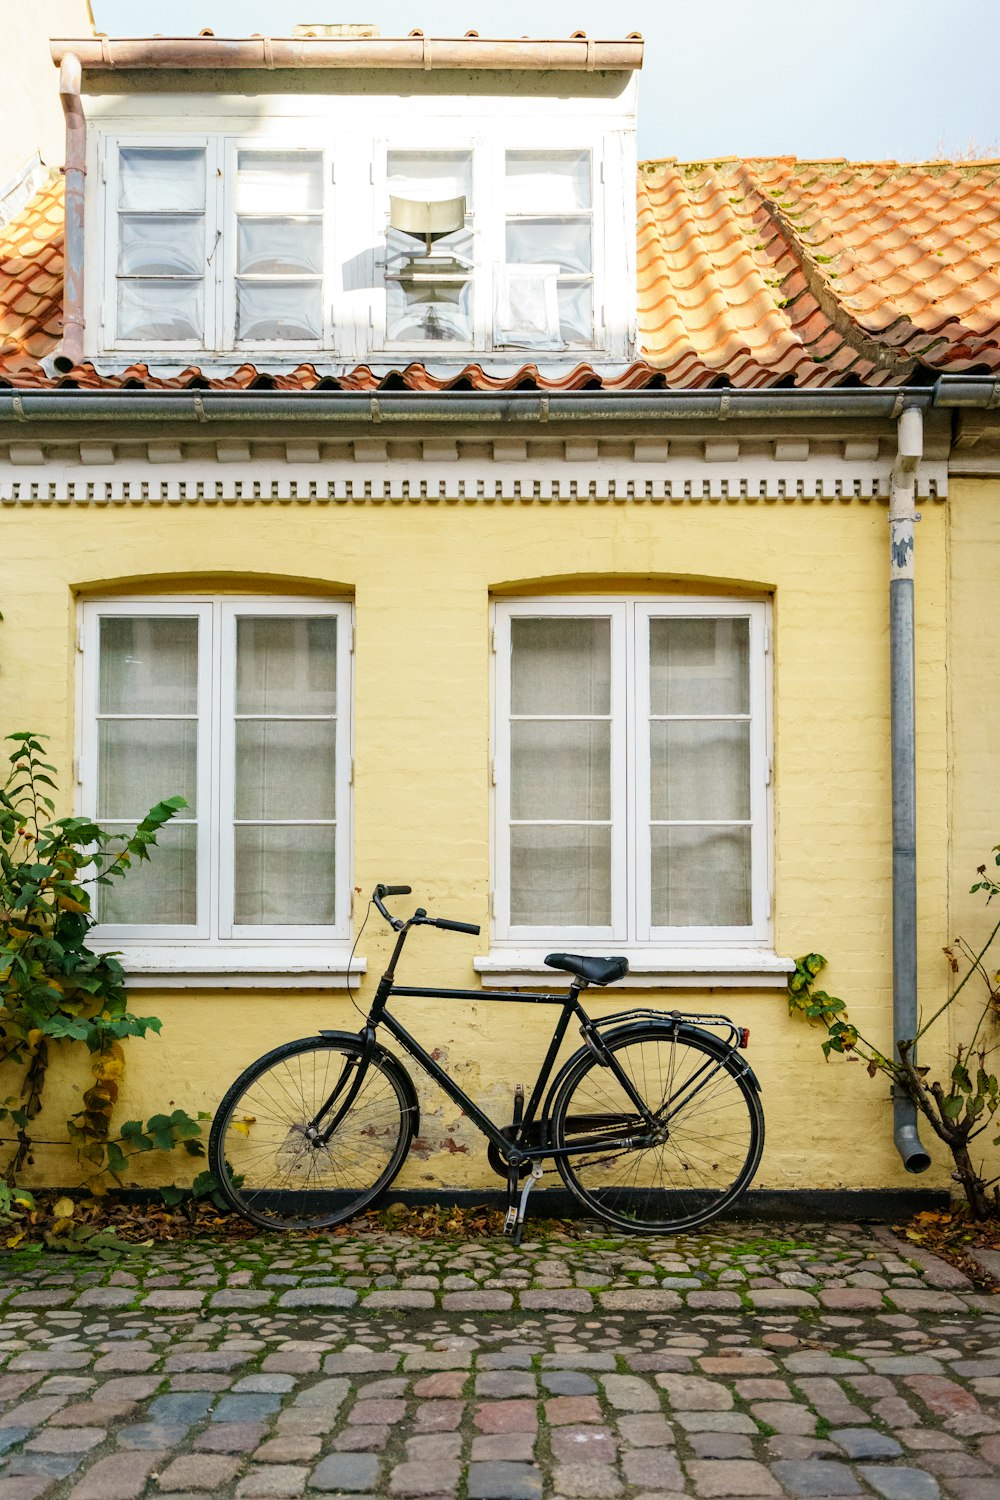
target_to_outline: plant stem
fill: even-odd
[[[990,947],[1000,930],[1000,919],[998,921],[976,958],[974,963],[953,992],[931,1017],[920,1026],[913,1040],[914,1044],[925,1033],[938,1017],[942,1015],[954,1001],[965,985],[972,976],[981,960]]]

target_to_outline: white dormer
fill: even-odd
[[[387,66],[380,48],[408,46],[384,39],[357,41],[357,66],[326,65],[332,43],[294,41],[298,54],[314,45],[317,66],[215,68],[212,52],[251,43],[172,41],[182,67],[155,62],[156,38],[137,43],[93,43],[94,59],[82,58],[87,130],[84,354],[102,364],[293,366],[303,361],[334,370],[364,362],[389,367],[409,361],[508,364],[628,361],[635,348],[635,79],[641,43],[547,43],[554,59],[568,47],[582,47],[579,65],[525,68],[516,43],[424,43],[431,67]],[[474,67],[439,66],[446,48],[466,49]],[[602,68],[602,47],[620,65]]]

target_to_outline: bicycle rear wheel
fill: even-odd
[[[630,1098],[610,1068],[587,1051],[566,1077],[553,1104],[551,1123],[553,1148],[590,1146],[581,1153],[555,1159],[567,1188],[587,1210],[620,1229],[655,1234],[689,1230],[722,1213],[745,1191],[759,1164],[764,1138],[764,1118],[759,1096],[736,1051],[711,1035],[662,1026],[603,1039],[658,1125],[654,1140],[647,1146],[613,1148],[602,1141],[650,1134]]]
[[[405,1158],[413,1136],[418,1104],[411,1079],[397,1059],[379,1049],[371,1059],[362,1086],[329,1142],[313,1141],[307,1132],[332,1096],[345,1097],[363,1052],[358,1039],[317,1036],[284,1044],[258,1059],[230,1087],[218,1109],[210,1132],[209,1167],[225,1198],[244,1218],[267,1229],[302,1229],[334,1226],[372,1204],[395,1178]]]

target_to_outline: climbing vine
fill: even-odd
[[[992,1059],[998,1048],[997,1024],[1000,1019],[1000,976],[986,961],[1000,932],[999,920],[981,945],[973,946],[961,938],[944,950],[953,974],[962,976],[938,1009],[921,1024],[913,1037],[898,1040],[895,1056],[884,1054],[864,1037],[849,1017],[845,1001],[816,986],[827,959],[813,952],[798,960],[788,983],[789,1011],[826,1028],[822,1049],[828,1060],[835,1053],[863,1062],[870,1077],[887,1076],[894,1089],[912,1100],[931,1129],[952,1153],[955,1178],[961,1185],[973,1217],[980,1220],[1000,1216],[1000,1176],[989,1177],[973,1143],[989,1131],[1000,1108],[1000,1082]],[[956,1046],[941,1077],[932,1077],[930,1068],[916,1063],[917,1042],[952,1006],[971,981],[978,981],[982,999],[970,1038]],[[977,871],[979,878],[970,891],[985,894],[987,904],[1000,893],[1000,883],[983,864]],[[995,865],[1000,866],[1000,844],[992,852]],[[1000,1134],[991,1143],[1000,1145]]]
[[[111,1181],[120,1183],[133,1155],[152,1150],[170,1151],[180,1144],[190,1155],[204,1155],[199,1122],[180,1109],[112,1129],[125,1063],[124,1041],[160,1031],[159,1018],[135,1015],[129,1010],[123,968],[113,954],[93,952],[86,939],[96,920],[91,900],[95,889],[123,879],[137,865],[148,860],[161,830],[185,803],[179,796],[157,803],[130,834],[109,833],[89,817],[55,818],[55,768],[46,760],[42,739],[29,731],[7,735],[9,769],[0,791],[0,1067],[4,1078],[13,1072],[14,1090],[0,1101],[0,1213],[31,1200],[20,1181],[38,1145],[74,1145],[91,1191],[103,1192]],[[61,1142],[36,1140],[32,1126],[42,1110],[49,1065],[57,1049],[83,1044],[89,1055],[89,1081],[78,1108],[66,1122],[66,1139]]]

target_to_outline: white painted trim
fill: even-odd
[[[153,943],[162,956],[164,941],[181,951],[193,939],[218,945],[219,954],[257,951],[261,942],[278,943],[276,953],[289,953],[279,945],[294,941],[307,947],[347,942],[351,925],[352,822],[350,781],[353,747],[353,607],[349,602],[290,597],[180,597],[88,600],[82,604],[82,695],[80,769],[82,812],[96,817],[97,751],[98,634],[101,618],[111,616],[191,616],[199,619],[197,849],[198,925],[167,927],[154,924],[101,924],[96,930],[97,939],[109,947]],[[335,857],[336,883],[334,922],[328,926],[284,925],[233,927],[234,862],[232,849],[234,778],[229,768],[234,758],[235,621],[250,614],[273,617],[334,617],[337,621],[336,808]]]
[[[0,444],[0,503],[106,505],[472,503],[532,504],[631,503],[709,504],[838,503],[888,501],[891,485],[891,457],[852,462],[843,457],[843,444],[800,463],[778,463],[754,445],[727,463],[705,463],[705,439],[687,441],[658,462],[650,460],[643,443],[599,441],[597,458],[585,461],[565,457],[564,440],[526,441],[523,455],[506,440],[454,440],[446,460],[437,440],[378,440],[377,451],[370,438],[316,443],[304,458],[301,438],[262,444],[249,440],[249,461],[232,462],[232,449],[224,448],[226,462],[219,463],[218,440],[178,441],[167,462],[161,434],[128,441],[108,440],[116,460],[110,464],[94,464],[92,451],[81,457],[81,442]],[[919,466],[917,492],[923,499],[942,500],[947,494],[947,463],[930,461]]]
[[[629,975],[614,984],[614,992],[623,989],[724,988],[785,990],[788,975],[794,971],[794,961],[767,950],[732,947],[711,948],[641,949],[627,946],[620,951],[629,958]],[[473,966],[485,989],[507,988],[556,989],[569,986],[571,976],[544,966],[545,948],[505,950],[499,946],[486,955],[474,957]],[[605,994],[598,986],[587,991],[591,998]]]
[[[760,946],[770,937],[771,826],[769,678],[766,646],[769,617],[767,602],[709,598],[625,596],[563,598],[541,597],[493,602],[495,655],[493,710],[493,937],[498,945],[610,946],[632,943],[636,952],[723,951],[726,945]],[[650,911],[648,624],[653,618],[693,617],[744,618],[749,622],[749,688],[751,869],[750,874],[751,920],[746,927],[652,927]],[[611,630],[611,923],[609,927],[513,926],[510,919],[511,723],[511,626],[519,618],[582,617],[609,619]]]
[[[329,989],[356,990],[367,969],[367,959],[356,955],[351,960],[348,946],[296,942],[289,945],[237,943],[215,946],[190,943],[162,944],[133,942],[117,944],[95,939],[90,944],[97,953],[113,952],[123,964],[131,988],[212,989],[220,988]]]

